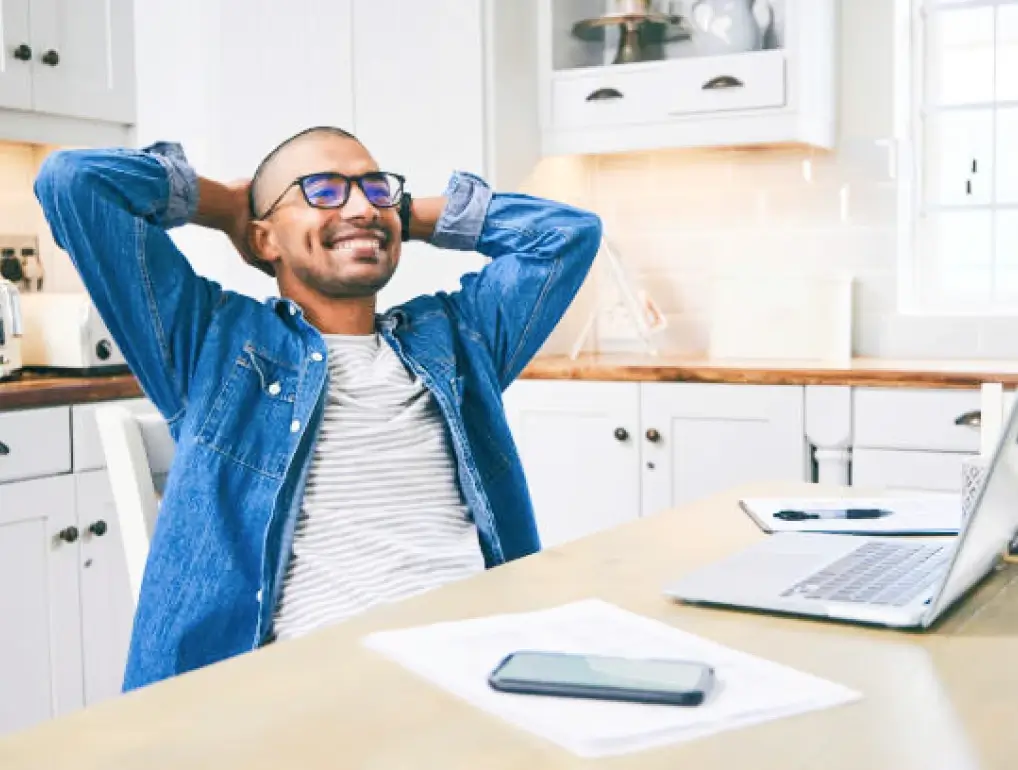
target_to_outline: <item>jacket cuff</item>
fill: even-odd
[[[162,212],[157,211],[152,218],[153,224],[166,228],[170,228],[186,224],[193,220],[197,210],[198,200],[198,183],[197,174],[188,162],[180,143],[156,142],[142,150],[153,156],[165,170],[168,182],[168,197]]]
[[[480,178],[472,174],[458,171],[453,174],[444,193],[447,201],[436,225],[431,241],[434,246],[445,249],[465,251],[474,251],[482,231],[493,194],[489,186]]]

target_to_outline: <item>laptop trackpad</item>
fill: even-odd
[[[775,595],[857,547],[861,542],[859,538],[852,536],[789,533],[772,535],[755,545],[685,576],[667,589],[667,593],[688,599]]]

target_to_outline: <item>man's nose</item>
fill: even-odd
[[[368,200],[363,191],[357,183],[351,185],[350,193],[346,203],[342,209],[342,215],[344,219],[362,219],[373,220],[378,218],[380,214],[377,208]]]

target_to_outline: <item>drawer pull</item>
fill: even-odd
[[[742,88],[745,84],[740,80],[732,76],[722,75],[711,79],[702,85],[702,90],[715,90],[735,88]]]
[[[964,413],[955,419],[955,424],[959,426],[974,427],[981,427],[981,413],[979,410],[975,410]]]
[[[0,441],[0,456],[5,456],[10,454],[10,450],[9,446],[4,443],[5,442]]]
[[[67,543],[73,543],[78,540],[79,533],[77,528],[73,526],[69,526],[58,532],[57,537],[61,540]]]
[[[610,88],[599,88],[589,94],[585,100],[589,102],[592,101],[604,101],[624,98],[624,94],[616,89],[608,87]]]

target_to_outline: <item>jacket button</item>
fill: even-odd
[[[316,362],[320,362],[324,359],[321,353],[316,351],[311,354],[311,359]]]
[[[268,387],[268,393],[273,396],[278,395],[281,391],[281,386],[279,382],[272,382]]]
[[[299,431],[301,426],[299,420],[293,420],[290,426],[290,432],[295,433]]]

